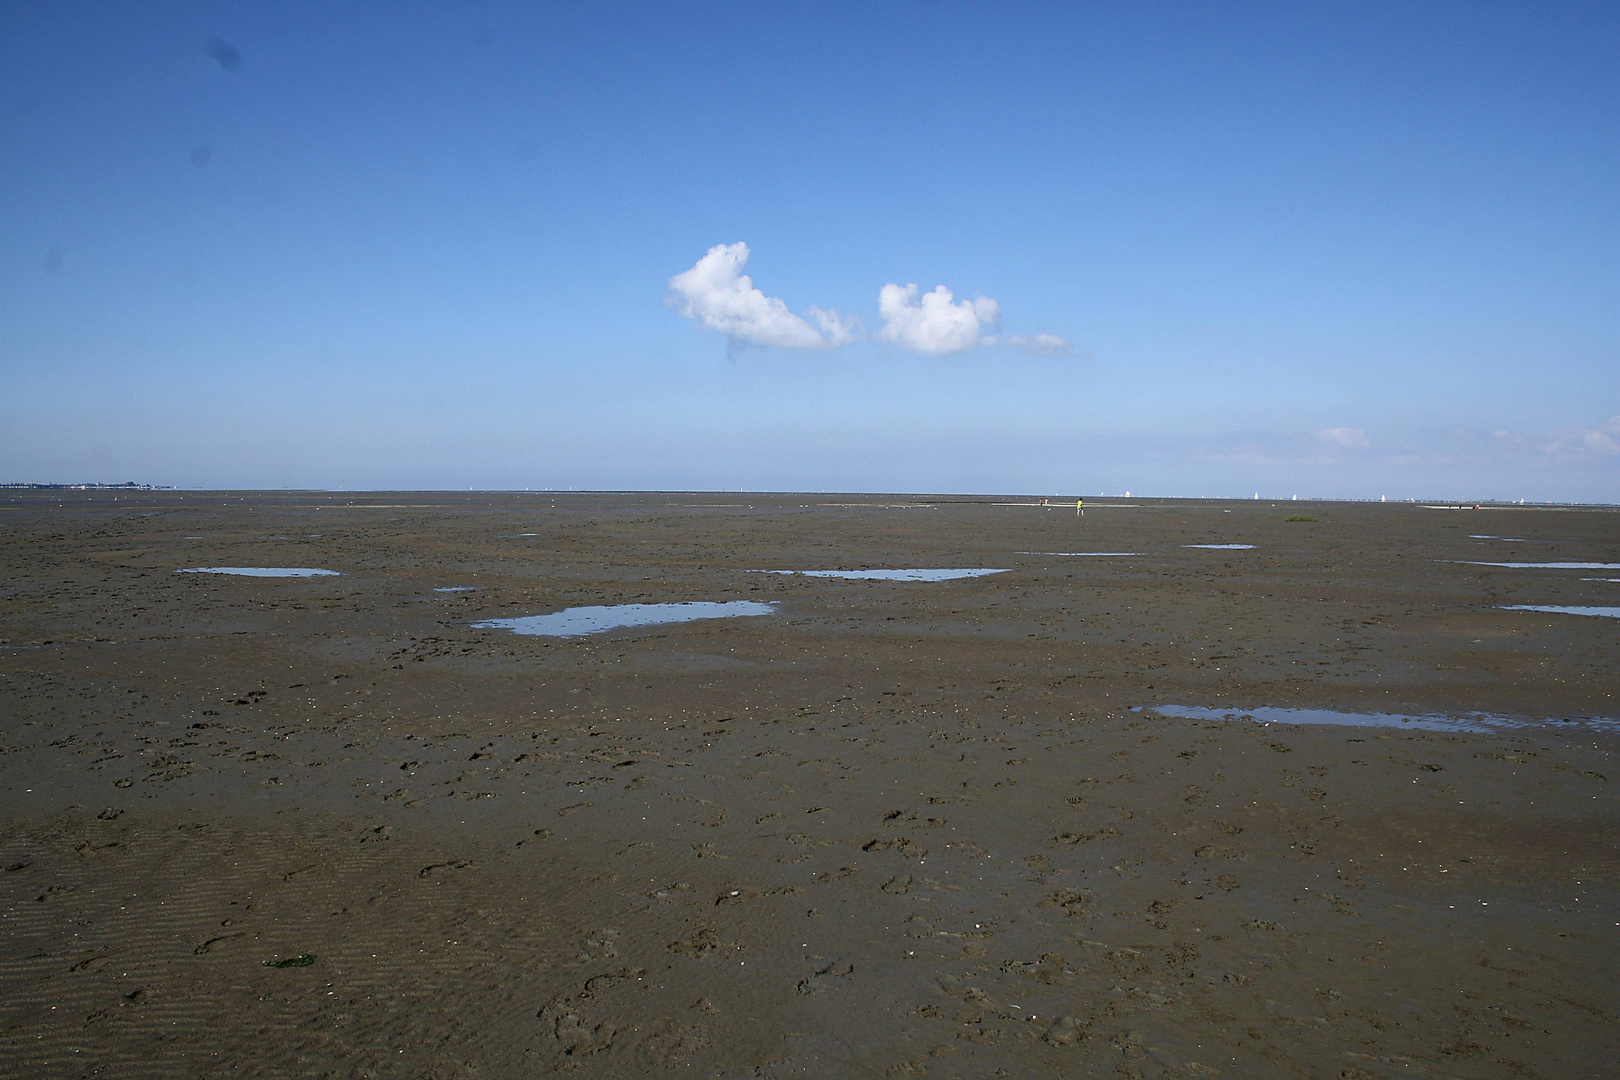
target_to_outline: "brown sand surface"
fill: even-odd
[[[1025,498],[554,494],[153,493],[11,493],[0,499],[0,858],[0,1072],[7,1076],[496,1078],[534,1075],[784,1077],[1592,1077],[1620,1075],[1620,822],[1615,731],[1563,719],[1619,716],[1620,620],[1502,610],[1507,603],[1620,605],[1620,571],[1515,570],[1458,561],[1620,561],[1620,514],[1600,510],[1434,509],[1411,505],[1095,500],[1084,517]],[[557,639],[470,628],[469,622],[588,605],[699,600],[776,602],[777,613]],[[1413,713],[1493,712],[1548,721],[1490,734],[1263,724],[1234,717],[1260,705]],[[876,567],[1008,567],[983,578],[925,584],[750,574],[749,570]],[[268,580],[173,571],[217,565],[327,567],[340,577]],[[1152,703],[1232,707],[1234,719],[1189,721],[1131,709]],[[1101,559],[1030,552],[1140,552]]]

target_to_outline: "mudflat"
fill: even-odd
[[[11,493],[0,499],[0,911],[0,1072],[16,1077],[377,1077],[642,1076],[1604,1077],[1620,1062],[1619,766],[1620,618],[1507,609],[1510,605],[1615,606],[1620,569],[1489,566],[1484,563],[1620,563],[1620,515],[1606,510],[1104,499],[1044,508],[1039,499],[697,494]],[[744,602],[749,614],[554,637],[477,624],[597,606]],[[1511,718],[1488,733],[1245,720],[1260,707]],[[764,574],[763,570],[1004,569],[941,581]],[[266,577],[175,571],[215,567],[324,569],[337,575]],[[1220,714],[1180,720],[1152,706],[1215,706]]]

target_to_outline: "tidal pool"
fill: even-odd
[[[1505,605],[1502,610],[1510,610],[1620,618],[1620,606],[1575,606],[1553,605]]]
[[[1582,562],[1498,562],[1464,561],[1459,560],[1462,564],[1507,568],[1560,569],[1607,570],[1620,569],[1620,563]]]
[[[452,593],[472,591],[476,591],[479,587],[473,586],[451,586],[449,587],[437,587],[432,590],[437,593]]]
[[[677,623],[706,619],[770,615],[775,613],[776,604],[750,601],[646,603],[576,607],[545,615],[481,620],[469,624],[474,629],[505,629],[522,635],[576,637],[620,628]]]
[[[1196,544],[1182,545],[1187,548],[1193,548],[1219,550],[1236,550],[1255,549],[1258,545],[1235,543],[1229,543],[1225,544]]]
[[[762,572],[775,574],[858,580],[924,581],[939,581],[979,577],[1008,572],[1006,569],[874,569],[870,570],[770,570]]]
[[[290,578],[332,576],[339,576],[340,572],[325,569],[307,568],[264,567],[204,567],[181,569],[174,572],[179,573],[209,573],[268,578]]]
[[[1620,733],[1620,721],[1602,718],[1535,719],[1498,714],[1470,713],[1458,715],[1360,712],[1281,707],[1262,707],[1239,709],[1200,706],[1152,705],[1133,707],[1132,711],[1150,711],[1166,717],[1193,720],[1244,720],[1265,724],[1333,725],[1359,727],[1398,728],[1461,733],[1486,733],[1516,731],[1532,728],[1547,729],[1582,727]]]
[[[1139,556],[1143,554],[1139,552],[1055,552],[1020,551],[1016,554],[1072,557],[1116,557]]]

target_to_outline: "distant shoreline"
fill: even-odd
[[[150,491],[175,490],[173,486],[140,483],[131,481],[119,483],[34,483],[30,482],[0,483],[0,490],[127,490]]]

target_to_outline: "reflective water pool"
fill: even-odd
[[[1504,605],[1503,610],[1510,610],[1620,618],[1620,606],[1576,606],[1554,605]]]
[[[1171,718],[1195,720],[1244,720],[1264,724],[1336,725],[1358,727],[1395,728],[1464,733],[1487,733],[1537,729],[1581,727],[1620,733],[1620,720],[1598,718],[1536,719],[1499,714],[1477,713],[1451,715],[1433,714],[1358,712],[1282,707],[1262,707],[1239,709],[1199,706],[1153,705],[1133,707],[1132,711],[1147,711]]]
[[[921,581],[939,581],[979,577],[1008,572],[1006,569],[873,569],[869,570],[769,570],[764,573],[859,580]]]
[[[462,592],[475,591],[480,587],[470,586],[451,586],[449,587],[437,587],[432,590],[437,593],[453,593]]]
[[[1195,544],[1183,545],[1183,547],[1190,548],[1208,549],[1217,550],[1240,550],[1255,549],[1258,545],[1235,543],[1228,543],[1226,544]]]
[[[1620,568],[1620,563],[1588,562],[1491,562],[1459,560],[1462,564],[1506,568],[1607,570]]]
[[[331,576],[339,576],[339,572],[325,569],[305,568],[262,567],[203,567],[181,569],[174,572],[181,573],[207,573],[269,578],[289,578]]]
[[[1016,554],[1071,557],[1118,557],[1139,556],[1143,554],[1139,552],[1070,552],[1048,551],[1021,551]]]
[[[771,615],[775,613],[776,604],[748,601],[633,604],[576,607],[545,615],[481,620],[469,624],[474,629],[505,629],[521,635],[573,637],[629,627],[678,623],[706,619]]]

